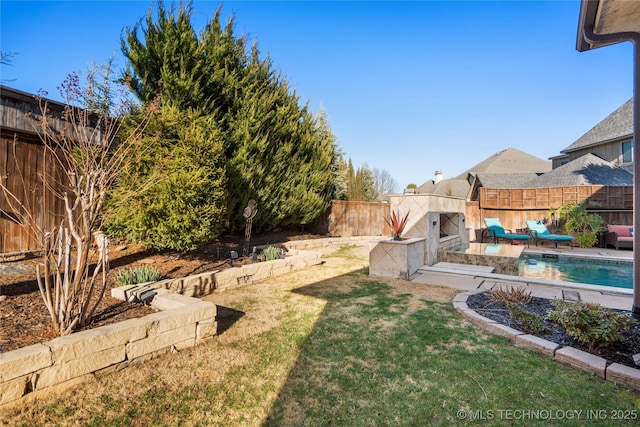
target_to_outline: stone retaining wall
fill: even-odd
[[[43,343],[0,354],[0,406],[20,399],[28,395],[34,397],[46,394],[57,388],[63,388],[85,380],[94,375],[115,371],[133,363],[143,362],[164,353],[194,346],[217,333],[216,304],[159,290],[152,301],[152,307],[157,308],[169,306],[173,308],[143,317],[79,332]]]
[[[97,375],[113,372],[134,363],[140,363],[166,353],[194,346],[217,333],[216,305],[193,297],[206,295],[218,290],[225,290],[322,263],[319,253],[300,250],[304,249],[348,245],[371,239],[369,237],[331,238],[288,242],[282,245],[290,250],[284,259],[258,263],[176,279],[171,279],[143,285],[136,285],[112,289],[112,296],[123,299],[141,299],[151,303],[152,308],[162,311],[140,318],[79,332],[43,343],[0,354],[0,407],[47,394],[54,390],[66,388]]]
[[[235,267],[207,272],[182,278],[162,280],[149,285],[157,289],[166,289],[187,296],[204,296],[215,292],[253,283],[262,280],[321,263],[320,256],[317,252],[294,250],[290,250],[286,258],[267,262],[261,262]]]

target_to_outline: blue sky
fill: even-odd
[[[630,42],[582,53],[575,50],[579,2],[573,1],[526,1],[302,2],[256,2],[244,1],[222,2],[224,16],[234,13],[237,35],[245,34],[257,42],[261,51],[269,56],[313,112],[323,105],[341,147],[357,167],[367,162],[370,167],[388,170],[402,188],[409,183],[423,184],[439,168],[448,179],[501,150],[511,146],[545,159],[559,153],[632,96],[633,49]],[[84,71],[91,62],[104,62],[114,53],[120,70],[125,66],[119,42],[123,28],[132,26],[148,12],[151,1],[1,1],[0,6],[0,47],[5,52],[15,52],[11,66],[2,66],[0,76],[6,85],[31,93],[44,88],[51,98],[57,99],[56,87],[70,71]],[[216,1],[194,1],[195,28],[201,30],[221,2]]]

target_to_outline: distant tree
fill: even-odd
[[[381,169],[375,168],[372,170],[374,182],[374,186],[379,196],[387,194],[396,193],[398,190],[398,184],[388,171]]]
[[[360,170],[361,176],[361,184],[362,188],[363,200],[371,202],[379,200],[379,194],[376,188],[374,175],[372,171],[369,167],[367,163],[365,162]]]
[[[358,188],[356,180],[356,173],[351,158],[348,159],[346,173],[347,189],[346,196],[347,200],[359,200]]]
[[[361,167],[354,171],[353,163],[351,159],[349,159],[346,169],[346,177],[347,185],[346,200],[355,201],[375,201],[379,199],[379,196],[374,184],[374,178],[373,173],[366,162]]]
[[[331,199],[338,200],[347,200],[348,196],[348,166],[344,159],[344,155],[341,148],[336,145],[335,147],[333,165],[332,169],[334,184],[334,192]]]

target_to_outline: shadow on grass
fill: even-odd
[[[629,396],[624,389],[580,372],[564,369],[554,361],[529,350],[514,347],[503,337],[487,336],[463,320],[450,303],[431,299],[422,289],[391,285],[356,272],[298,288],[294,293],[324,300],[326,305],[300,345],[299,354],[262,425],[269,426],[298,425],[465,425],[467,414],[492,414],[494,425],[511,425],[518,420],[499,417],[516,410],[578,411],[582,408],[600,409],[614,405],[637,411],[637,397]],[[576,416],[564,425],[580,425],[585,421]]]
[[[245,315],[245,313],[241,311],[231,308],[217,305],[217,310],[216,321],[218,326],[218,330],[217,334],[220,335],[226,331],[235,323]]]

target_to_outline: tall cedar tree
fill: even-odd
[[[161,94],[163,105],[173,105],[180,109],[192,108],[211,119],[223,141],[228,195],[227,218],[232,229],[245,228],[242,212],[249,198],[258,200],[258,215],[254,220],[255,230],[268,230],[280,226],[311,223],[327,209],[333,190],[332,164],[335,140],[319,132],[322,127],[306,108],[299,105],[299,99],[286,82],[274,69],[269,58],[261,59],[255,44],[248,53],[245,39],[233,35],[233,17],[224,27],[220,24],[221,14],[220,7],[198,38],[191,24],[191,4],[168,12],[160,1],[155,22],[150,11],[146,19],[146,29],[138,25],[125,31],[126,36],[122,40],[123,51],[130,63],[124,75],[133,91],[143,102],[148,103]],[[137,38],[141,30],[144,40]]]
[[[219,235],[224,223],[226,203],[224,160],[222,138],[212,119],[192,110],[182,110],[174,106],[163,105],[147,125],[145,137],[132,154],[136,158],[121,173],[108,203],[108,209],[112,216],[108,218],[107,229],[110,234],[140,242],[148,248],[189,250]],[[137,126],[134,122],[125,126]]]

